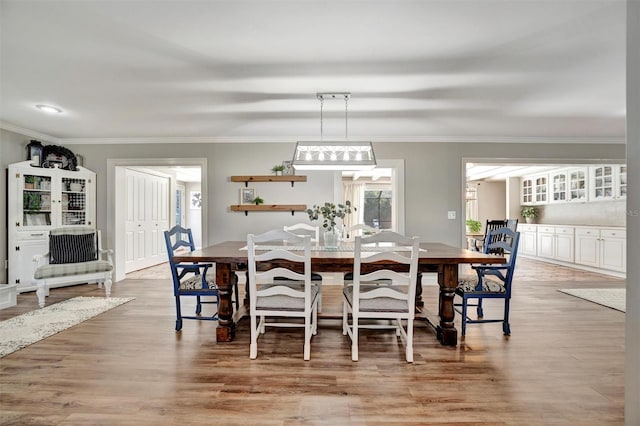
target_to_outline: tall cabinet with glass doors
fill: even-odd
[[[58,168],[33,167],[29,161],[9,165],[8,172],[8,262],[8,282],[17,284],[18,292],[31,291],[37,289],[32,280],[33,269],[32,260],[34,255],[47,253],[49,231],[54,228],[72,226],[95,226],[96,214],[96,200],[95,196],[96,174],[86,168],[78,167],[74,170],[66,170]]]

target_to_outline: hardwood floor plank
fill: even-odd
[[[415,363],[407,365],[400,342],[390,331],[364,330],[360,344],[360,362],[351,362],[349,340],[342,335],[340,320],[321,320],[319,334],[312,339],[311,361],[302,361],[302,329],[268,329],[259,341],[259,359],[249,360],[249,321],[240,322],[235,342],[216,344],[214,322],[186,320],[181,333],[175,333],[174,301],[169,279],[158,273],[147,280],[142,273],[113,285],[113,297],[133,296],[137,299],[0,359],[0,424],[235,424],[286,425],[313,424],[459,424],[488,425],[505,424],[614,425],[623,423],[624,343],[624,314],[562,293],[557,289],[573,287],[624,287],[624,280],[593,274],[583,276],[535,261],[524,261],[515,284],[512,305],[512,336],[503,337],[500,324],[469,325],[465,341],[455,348],[441,346],[424,322],[417,322],[414,341]],[[102,297],[104,292],[93,284],[51,290],[47,305],[80,295]],[[19,295],[17,306],[0,311],[1,320],[38,308],[34,292]],[[324,307],[340,312],[340,286],[324,286]],[[427,310],[436,309],[438,288],[426,286],[424,294]],[[485,303],[485,316],[501,313],[501,304]],[[194,304],[190,303],[182,309],[193,310]]]

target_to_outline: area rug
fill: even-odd
[[[626,289],[622,288],[613,288],[611,289],[561,289],[559,291],[588,301],[617,310],[622,312],[626,312]]]
[[[136,298],[75,297],[71,299],[29,312],[7,320],[0,322],[0,358],[64,330],[134,299]]]

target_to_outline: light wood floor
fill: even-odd
[[[420,321],[415,330],[415,364],[405,363],[402,347],[391,332],[365,331],[360,346],[360,362],[351,362],[348,342],[336,321],[324,320],[312,342],[312,361],[302,361],[302,330],[269,329],[259,342],[259,359],[249,360],[248,320],[241,321],[235,342],[216,344],[213,322],[185,320],[183,332],[174,332],[174,304],[170,281],[159,268],[134,274],[113,286],[113,296],[135,296],[133,301],[0,359],[0,424],[247,424],[272,425],[323,424],[496,424],[529,425],[547,424],[586,425],[623,424],[624,314],[556,291],[561,288],[624,287],[625,281],[520,258],[512,305],[512,337],[503,337],[500,324],[469,325],[466,340],[455,349],[437,344],[433,332]],[[79,295],[103,296],[94,284],[52,290],[47,305]],[[0,311],[0,320],[37,308],[35,293],[18,295],[18,306]],[[339,286],[326,286],[324,306],[340,306]],[[426,307],[435,311],[436,287],[425,287]],[[500,305],[487,304],[486,315],[500,312]]]

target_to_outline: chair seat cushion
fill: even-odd
[[[108,261],[100,260],[95,260],[93,261],[63,264],[49,264],[43,265],[37,268],[34,275],[34,279],[43,279],[87,274],[112,271],[113,267]]]
[[[497,281],[490,278],[484,277],[482,285],[482,289],[476,289],[478,282],[478,277],[463,277],[459,282],[456,293],[460,295],[467,294],[502,294],[506,293],[506,289],[503,283]]]
[[[284,295],[276,295],[272,296],[257,296],[256,307],[259,310],[268,310],[299,311],[304,311],[304,298],[293,297]],[[303,285],[302,281],[298,286],[295,282],[283,283],[265,284],[259,288],[262,289],[279,285],[285,285],[297,288],[298,289]],[[314,283],[311,287],[311,303],[312,305],[317,296],[320,288]]]
[[[370,299],[360,299],[359,304],[361,312],[393,312],[408,313],[408,304],[407,300],[396,299],[387,297],[377,297]],[[343,290],[343,294],[347,302],[352,308],[353,302],[353,285],[348,285]],[[380,288],[380,285],[364,285],[360,284],[360,293],[365,294],[369,291]]]
[[[202,275],[194,275],[184,279],[180,282],[178,290],[203,290]],[[216,292],[218,288],[213,278],[206,277],[206,281],[209,288],[205,288],[204,291],[211,290]]]

